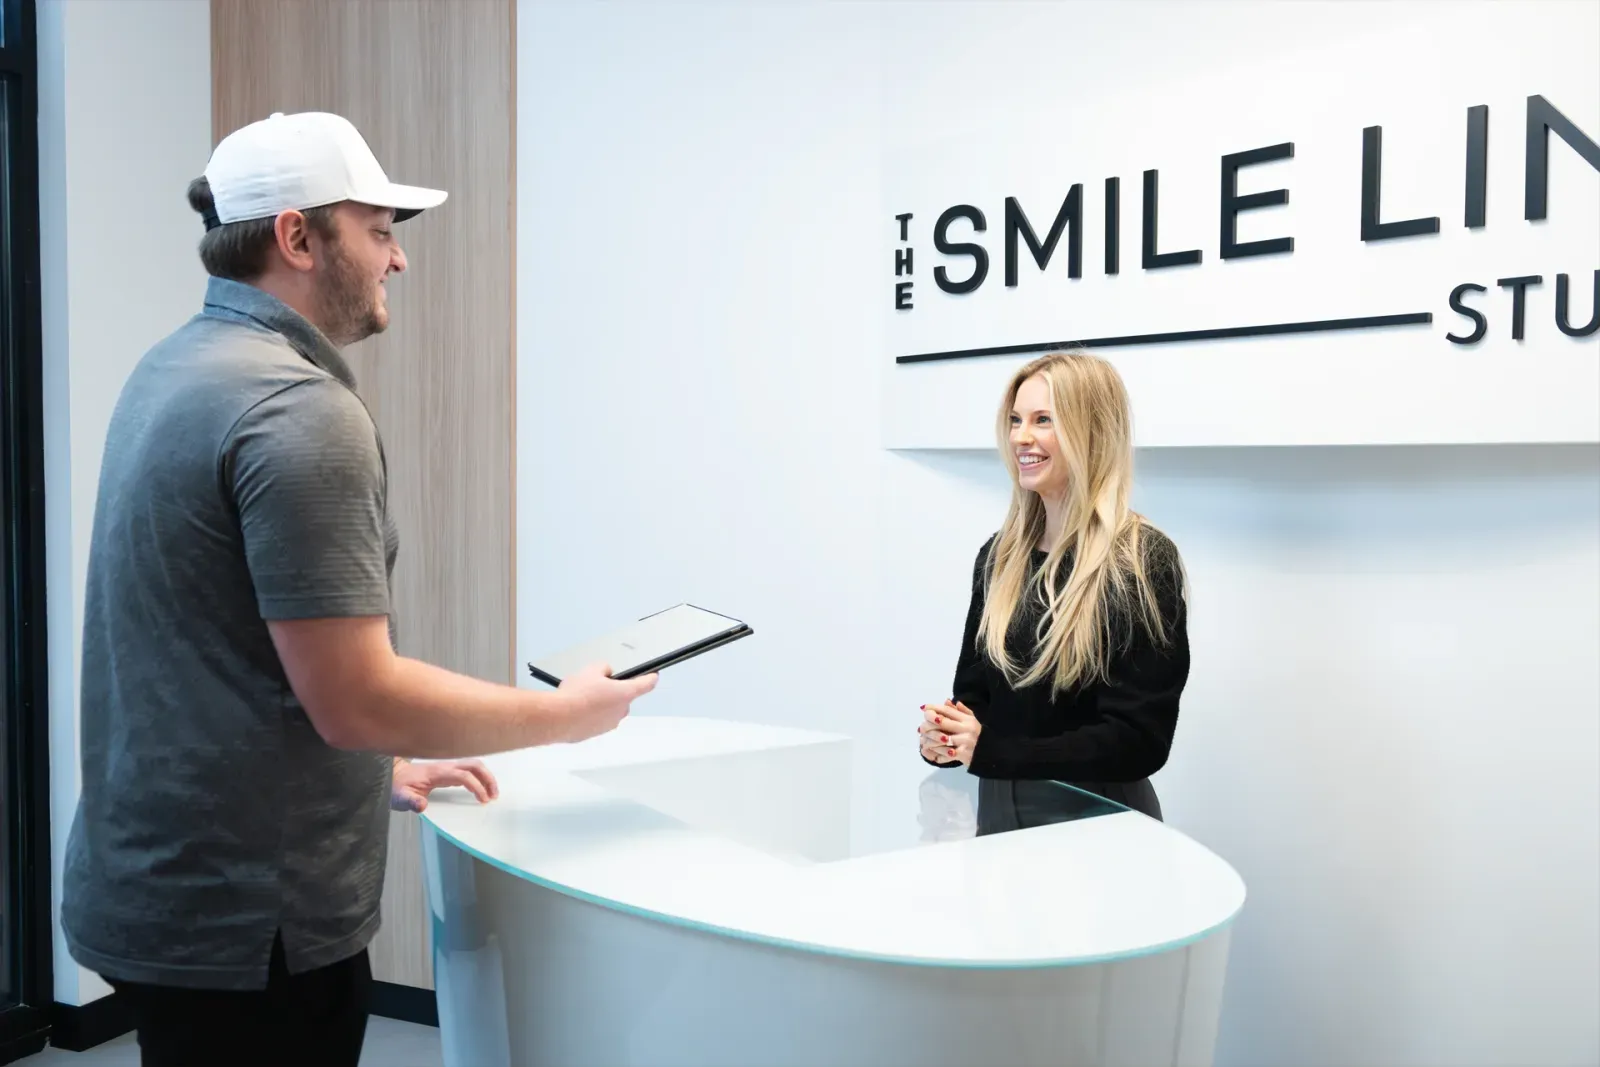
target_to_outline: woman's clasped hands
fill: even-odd
[[[927,759],[940,763],[948,763],[953,760],[969,766],[981,731],[981,726],[975,714],[963,703],[952,698],[942,703],[922,705],[924,720],[919,726],[921,752]]]

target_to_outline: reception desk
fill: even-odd
[[[446,1067],[769,1067],[1210,1064],[1221,1002],[1230,926],[1245,900],[1243,881],[1221,858],[1162,823],[1058,783],[991,781],[928,766],[916,756],[913,718],[902,747],[873,747],[833,734],[698,718],[634,717],[613,733],[579,744],[520,751],[490,759],[502,796],[489,805],[441,793],[424,814],[423,849],[442,1040]]]

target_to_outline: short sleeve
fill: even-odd
[[[236,425],[223,446],[220,471],[224,491],[232,496],[261,617],[267,620],[390,615],[385,531],[386,477],[376,430],[364,405],[352,391],[333,379],[312,378],[290,387],[255,405]]]

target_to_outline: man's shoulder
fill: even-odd
[[[235,432],[260,431],[289,433],[307,444],[320,440],[332,440],[377,445],[376,425],[365,403],[348,387],[329,374],[287,376],[262,390],[240,417]]]
[[[275,380],[259,382],[246,403],[240,405],[221,441],[221,456],[226,469],[236,472],[318,468],[329,478],[334,469],[380,483],[384,480],[385,461],[376,423],[366,405],[354,391],[336,378],[310,366],[310,373],[295,371]]]
[[[265,398],[310,381],[338,382],[328,372],[302,357],[282,335],[246,322],[238,322],[199,314],[153,344],[137,361],[124,387],[125,400],[138,406],[153,405],[166,417],[202,416],[207,423],[230,410],[234,418]]]
[[[375,432],[369,411],[355,392],[335,375],[303,356],[282,333],[252,322],[199,314],[154,345],[144,356],[130,381],[130,388],[158,396],[167,412],[182,417],[186,412],[209,413],[208,421],[230,439],[253,425],[267,424],[270,430],[282,429],[314,439],[354,434],[363,439]]]
[[[156,363],[187,362],[205,379],[207,369],[215,372],[215,377],[247,378],[258,377],[265,381],[291,383],[304,380],[321,379],[336,381],[331,374],[303,356],[283,334],[260,324],[201,313],[195,316],[153,346],[146,358]]]

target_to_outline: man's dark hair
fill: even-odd
[[[221,224],[208,230],[199,242],[199,254],[205,268],[212,276],[239,281],[250,281],[259,277],[266,269],[269,254],[276,242],[274,217]],[[204,218],[215,213],[214,200],[207,179],[203,176],[193,180],[186,191],[190,207]],[[331,240],[336,236],[333,214],[336,204],[301,211],[318,235]]]

